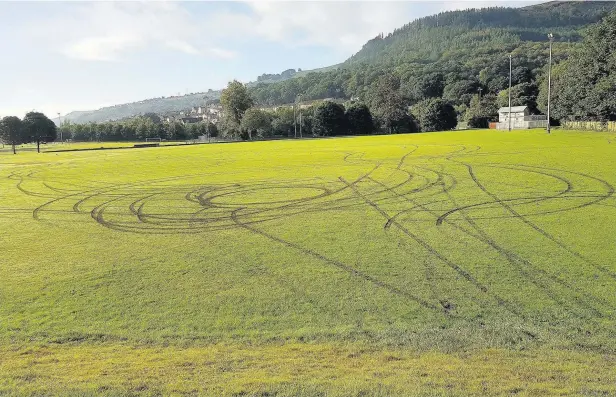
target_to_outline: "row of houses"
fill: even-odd
[[[173,120],[182,122],[184,124],[189,124],[201,122],[210,122],[215,124],[219,122],[222,116],[222,106],[218,105],[212,105],[210,106],[204,106],[194,107],[189,111],[182,111],[175,115],[168,115],[163,118],[168,122],[173,121]]]

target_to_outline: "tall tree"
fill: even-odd
[[[444,79],[441,73],[437,73],[424,75],[415,82],[414,89],[412,90],[413,96],[414,101],[419,101],[430,98],[435,98],[443,96],[444,86]]]
[[[40,152],[40,144],[41,142],[45,143],[54,141],[57,136],[57,129],[55,123],[42,113],[38,112],[28,112],[23,120],[24,133],[27,141],[30,142],[36,142],[37,146],[37,152]]]
[[[413,106],[412,112],[418,120],[422,131],[443,131],[453,129],[457,124],[457,113],[452,105],[440,99],[428,99]]]
[[[326,101],[316,107],[315,111],[313,125],[313,134],[324,136],[332,136],[345,134],[347,130],[347,123],[344,106],[331,101]]]
[[[250,108],[245,112],[243,117],[241,121],[241,127],[242,131],[246,133],[249,140],[252,140],[254,134],[258,136],[262,137],[266,135],[271,132],[271,120],[270,115],[263,111],[259,109],[255,108]]]
[[[512,106],[528,106],[531,113],[537,113],[537,103],[538,87],[533,83],[521,83],[511,87],[511,100]],[[509,96],[509,89],[504,89],[498,95],[498,107],[504,107],[508,106]]]
[[[611,121],[616,120],[616,60],[614,49],[616,45],[616,11],[609,15],[600,23],[591,27],[588,31],[582,46],[568,60],[553,68],[551,114],[555,119],[575,119],[605,121]],[[544,80],[538,100],[540,109],[545,111],[547,103],[547,79]]]
[[[374,130],[374,121],[369,109],[365,104],[354,104],[347,108],[346,113],[347,123],[348,121],[349,134],[354,135],[360,135],[371,134]]]
[[[253,106],[254,102],[245,85],[236,80],[234,80],[228,84],[227,88],[223,89],[221,94],[220,101],[223,107],[223,112],[230,117],[239,125],[246,110]]]
[[[12,116],[8,116],[0,119],[0,140],[5,143],[11,144],[12,148],[14,154],[16,154],[16,146],[22,143],[24,139],[24,133],[22,121],[18,117]]]
[[[480,98],[477,95],[471,99],[470,105],[464,116],[465,121],[467,122],[469,127],[474,128],[489,128],[489,122],[498,119],[498,109],[497,100],[494,95],[487,95]]]
[[[400,86],[400,81],[398,77],[392,74],[387,74],[378,78],[371,88],[371,91],[368,96],[368,101],[374,115],[382,122],[390,134],[395,123],[405,117],[407,113],[406,110],[405,102],[399,90]]]
[[[274,112],[273,116],[272,125],[273,133],[276,135],[280,135],[290,137],[294,135],[294,113],[291,107],[280,107]],[[305,118],[304,116],[302,122]]]

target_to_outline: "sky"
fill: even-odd
[[[15,115],[21,117],[30,110],[42,111],[51,117],[77,110],[88,110],[156,97],[191,93],[223,88],[230,80],[252,81],[264,73],[277,73],[290,68],[312,69],[339,63],[358,51],[366,41],[382,32],[386,34],[415,19],[447,10],[485,7],[498,5],[523,6],[540,1],[399,1],[391,2],[349,1],[345,2],[327,1],[248,1],[244,2],[106,1],[93,2],[77,1],[6,2],[0,1],[0,116]]]

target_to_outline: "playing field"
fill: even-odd
[[[313,396],[384,395],[616,395],[616,135],[604,133],[523,131],[519,132],[473,131],[312,140],[260,142],[62,153],[0,152],[0,394],[289,395]]]

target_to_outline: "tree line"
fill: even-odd
[[[38,152],[40,152],[40,144],[55,141],[57,134],[56,124],[42,113],[38,112],[28,112],[23,119],[15,116],[6,116],[0,120],[0,139],[3,143],[11,145],[14,155],[16,152],[16,146],[26,143],[36,143]]]
[[[218,129],[215,124],[205,121],[195,123],[185,124],[177,120],[164,121],[157,115],[153,113],[146,113],[145,115],[117,121],[111,121],[96,123],[79,124],[68,122],[62,123],[58,130],[62,133],[63,139],[70,139],[76,141],[140,141],[150,138],[159,138],[165,140],[180,141],[196,139],[200,136],[218,137]]]
[[[231,82],[221,93],[221,104],[223,108],[223,117],[219,126],[221,135],[226,138],[250,140],[256,138],[264,138],[274,136],[315,136],[362,135],[376,133],[396,133],[447,130],[453,129],[457,123],[457,115],[453,106],[447,102],[437,98],[426,98],[410,108],[399,94],[400,81],[394,74],[386,74],[378,79],[375,90],[366,98],[368,102],[350,101],[343,104],[329,99],[305,108],[300,100],[290,107],[279,107],[274,110],[258,108],[249,88],[238,81]]]

